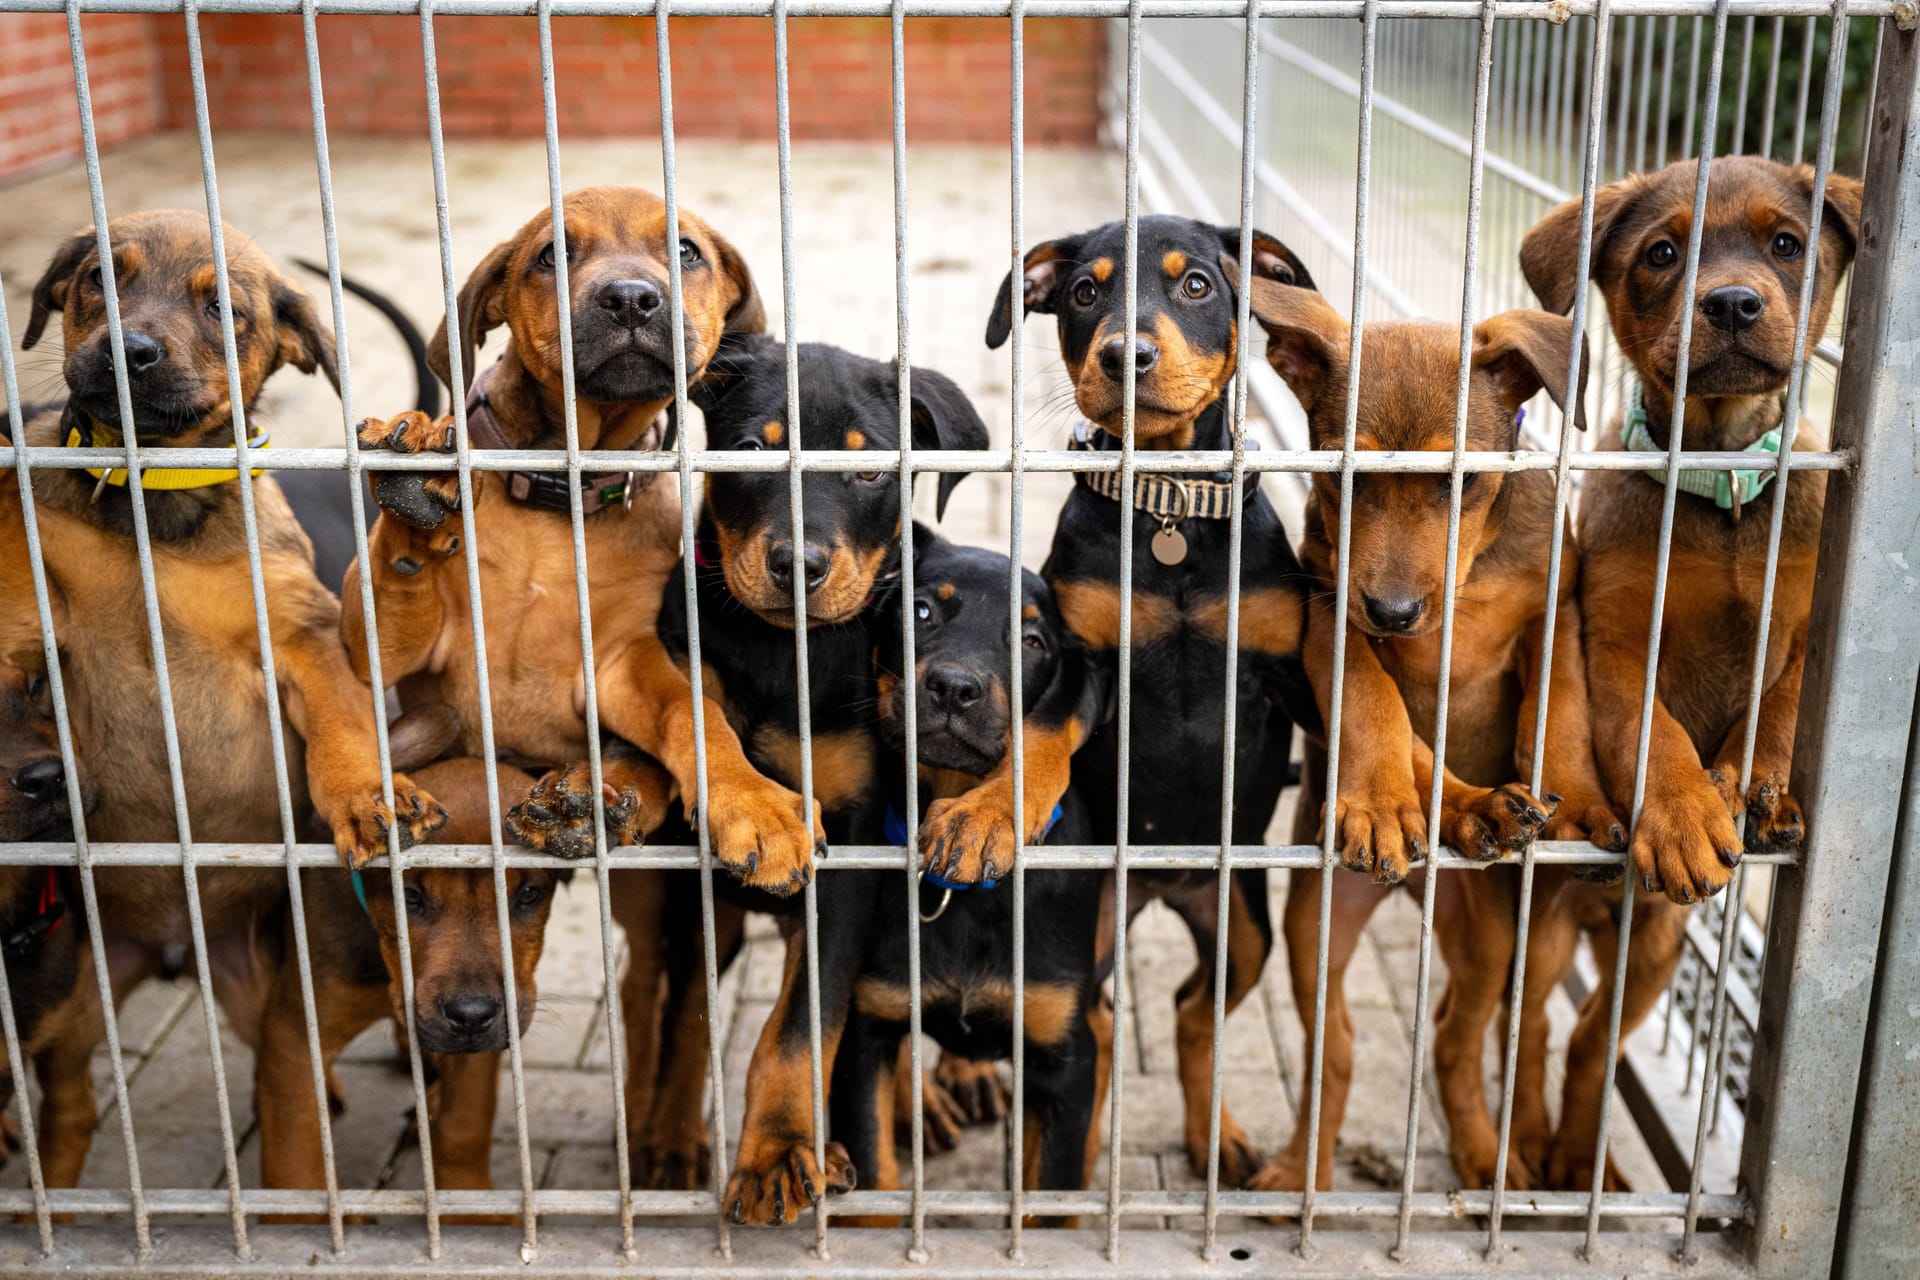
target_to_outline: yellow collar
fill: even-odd
[[[192,467],[149,467],[141,469],[141,488],[150,491],[178,491],[210,487],[236,480],[239,474],[238,469],[207,469]],[[117,431],[89,418],[91,446],[95,448],[123,448],[123,440]],[[87,467],[86,472],[101,482],[101,486],[125,487],[128,482],[126,468],[111,469]],[[269,434],[261,429],[248,439],[249,449],[269,448]],[[69,425],[66,447],[75,447],[83,443],[80,427]],[[264,469],[254,468],[251,475],[258,477]]]

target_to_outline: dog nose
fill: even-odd
[[[793,582],[795,550],[791,542],[783,542],[769,545],[766,558],[767,571],[774,582],[781,590],[790,590]],[[800,558],[804,569],[806,586],[809,591],[816,589],[825,582],[831,570],[831,556],[826,549],[814,544],[806,544],[801,552]]]
[[[164,357],[164,350],[156,340],[142,333],[128,332],[123,335],[123,347],[130,372],[135,375],[142,374],[158,365]]]
[[[13,789],[29,800],[37,803],[57,798],[63,792],[65,782],[63,762],[57,757],[36,760],[12,774],[11,783]]]
[[[454,996],[442,997],[438,1002],[439,1011],[448,1024],[463,1033],[478,1034],[488,1030],[501,1015],[502,1001],[494,996],[476,993],[462,993]]]
[[[616,280],[602,286],[597,295],[597,302],[626,328],[636,328],[645,323],[659,310],[664,301],[661,291],[653,283],[643,280]]]
[[[953,666],[933,666],[924,675],[924,683],[935,707],[943,711],[956,714],[964,712],[980,701],[984,691],[980,679],[971,672]]]
[[[1108,342],[1101,350],[1099,358],[1102,370],[1111,380],[1120,381],[1124,378],[1123,363],[1127,344],[1123,338],[1116,337]],[[1157,361],[1159,350],[1156,344],[1144,337],[1136,336],[1132,344],[1134,365],[1137,375],[1144,376],[1153,368]]]
[[[1707,293],[1700,301],[1700,309],[1713,327],[1729,334],[1737,334],[1748,328],[1758,320],[1764,311],[1764,302],[1758,291],[1746,286],[1733,285],[1716,288]]]
[[[1425,601],[1419,597],[1390,597],[1382,598],[1365,594],[1364,605],[1369,620],[1379,629],[1387,631],[1408,631],[1415,625],[1424,613]]]

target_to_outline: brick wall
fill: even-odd
[[[0,14],[0,175],[21,172],[80,153],[80,130],[65,17],[58,14],[15,14]],[[82,21],[97,134],[103,145],[125,140],[162,128],[166,106],[159,87],[160,56],[154,16],[102,14],[85,16]]]
[[[1007,132],[1009,76],[1005,21],[918,18],[907,23],[908,134],[916,142],[1004,142]],[[793,132],[796,139],[883,139],[891,135],[890,34],[886,19],[793,19],[789,31]],[[450,136],[538,136],[543,127],[536,24],[532,18],[444,17],[435,23],[444,126]],[[683,136],[767,138],[775,131],[773,33],[770,19],[680,19],[673,26],[676,126]],[[562,136],[616,136],[655,133],[659,125],[652,20],[560,17],[552,23]],[[330,128],[345,133],[423,134],[425,113],[418,21],[410,17],[325,17],[317,22]],[[184,29],[177,19],[102,14],[84,19],[89,67],[102,142],[120,141],[157,128],[193,127]],[[306,130],[310,127],[299,17],[211,15],[201,20],[210,104],[216,129]],[[79,153],[79,138],[63,16],[3,14],[0,18],[0,176]],[[1034,144],[1092,144],[1097,130],[1097,94],[1103,41],[1096,21],[1036,20],[1027,23],[1027,137]]]

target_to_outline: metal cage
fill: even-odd
[[[136,533],[146,629],[158,685],[179,840],[150,846],[91,843],[79,815],[71,842],[0,845],[0,863],[77,867],[106,1011],[106,1043],[128,1183],[117,1191],[47,1189],[34,1154],[32,1109],[18,1106],[32,1186],[0,1197],[24,1224],[0,1234],[0,1269],[19,1274],[706,1274],[895,1273],[909,1261],[934,1274],[1461,1274],[1503,1265],[1510,1273],[1749,1275],[1896,1274],[1912,1233],[1912,1079],[1895,1068],[1915,1028],[1906,998],[1869,1012],[1916,965],[1915,898],[1910,740],[1920,643],[1920,500],[1915,497],[1915,271],[1920,268],[1920,63],[1913,4],[1881,0],[719,0],[0,0],[0,12],[64,13],[124,421],[132,419],[81,16],[128,11],[177,16],[185,25],[205,196],[223,301],[228,290],[200,28],[202,13],[300,16],[343,406],[343,448],[252,451],[238,411],[232,449],[169,450],[170,465],[236,467],[251,538],[254,469],[330,469],[351,475],[357,552],[368,555],[363,473],[445,465],[358,451],[316,19],[323,15],[418,15],[447,326],[459,326],[435,45],[437,16],[532,15],[538,19],[552,231],[565,241],[551,25],[578,14],[654,16],[669,243],[677,237],[672,17],[773,19],[789,407],[799,407],[786,36],[790,20],[829,15],[890,18],[899,415],[910,417],[904,36],[910,19],[934,15],[1006,23],[1012,83],[1007,258],[1018,275],[1024,250],[1023,21],[1047,16],[1111,20],[1111,130],[1124,150],[1128,254],[1145,204],[1224,209],[1234,156],[1243,261],[1258,207],[1346,262],[1356,368],[1363,319],[1444,305],[1460,318],[1463,359],[1480,302],[1518,296],[1510,242],[1550,201],[1582,197],[1581,262],[1591,241],[1594,188],[1614,174],[1674,155],[1744,150],[1751,58],[1740,56],[1737,120],[1719,120],[1730,30],[1773,24],[1764,119],[1775,119],[1783,31],[1829,36],[1821,102],[1800,83],[1790,151],[1811,157],[1823,192],[1842,112],[1863,113],[1872,163],[1842,352],[1806,330],[1812,270],[1801,295],[1790,403],[1807,403],[1809,358],[1839,365],[1828,450],[1777,454],[1766,593],[1771,600],[1787,485],[1805,469],[1831,474],[1793,781],[1811,816],[1803,852],[1746,857],[1727,901],[1739,902],[1749,864],[1776,876],[1764,951],[1735,976],[1747,912],[1695,917],[1688,1014],[1714,1102],[1698,1109],[1683,1190],[1646,1192],[1457,1192],[1415,1190],[1436,882],[1478,865],[1436,849],[1423,894],[1403,1184],[1398,1191],[1259,1194],[1219,1186],[1223,991],[1214,1004],[1211,1162],[1204,1191],[1127,1189],[1113,1159],[1106,1187],[1069,1193],[929,1191],[917,1115],[906,1189],[824,1202],[809,1230],[733,1230],[717,1211],[729,1151],[718,1039],[710,1059],[716,1168],[712,1193],[636,1192],[628,1182],[617,1001],[608,1001],[617,1183],[598,1190],[537,1189],[531,1170],[519,1029],[508,1019],[519,1185],[488,1192],[435,1189],[420,1050],[410,1049],[424,1170],[421,1192],[341,1186],[327,1118],[298,868],[336,866],[335,850],[296,838],[257,539],[248,548],[284,838],[264,845],[197,844],[190,826],[149,537]],[[1581,472],[1613,468],[1666,474],[1661,544],[1633,810],[1643,789],[1679,468],[1734,470],[1743,453],[1631,453],[1577,448],[1564,414],[1513,454],[1467,451],[1464,372],[1450,453],[1378,454],[1354,448],[1357,379],[1348,389],[1344,448],[1308,450],[1264,370],[1235,380],[1231,452],[1136,452],[1130,407],[1121,451],[1095,455],[1029,448],[1022,431],[1022,357],[1011,343],[1011,447],[970,452],[898,449],[903,524],[925,474],[972,470],[1009,475],[1016,654],[1025,475],[1115,468],[1125,489],[1140,472],[1229,472],[1235,495],[1267,475],[1335,474],[1426,472],[1451,483],[1449,571],[1457,554],[1462,477],[1474,471],[1552,471],[1562,518]],[[324,1191],[267,1191],[242,1185],[194,872],[213,865],[285,869],[328,1169]],[[222,1129],[222,1188],[159,1187],[144,1182],[92,877],[99,867],[179,867],[201,951],[194,966]],[[459,492],[468,505],[475,470],[543,470],[568,474],[590,744],[599,736],[579,478],[584,464],[678,475],[689,614],[695,616],[693,477],[715,471],[786,472],[798,521],[803,470],[866,470],[871,455],[801,451],[796,429],[785,454],[704,451],[683,431],[675,450],[584,454],[577,444],[567,310],[560,307],[569,447],[563,451],[475,450],[457,394]],[[30,477],[31,468],[126,467],[137,519],[151,450],[28,447],[7,319],[0,311],[8,421],[73,813],[82,813]],[[1019,920],[1027,870],[1113,868],[1123,920],[1129,868],[1217,870],[1224,912],[1229,868],[1334,868],[1332,833],[1320,845],[1021,848],[1010,887]],[[1317,121],[1354,132],[1353,166],[1329,185],[1263,138],[1262,91],[1313,93]],[[1460,274],[1414,279],[1407,267],[1438,232],[1378,207],[1375,194],[1417,166],[1461,204]],[[619,986],[606,882],[613,868],[700,870],[709,1000],[718,986],[708,844],[608,849],[599,813],[600,948],[611,991]],[[500,843],[501,798],[488,792],[493,844],[390,851],[388,874],[424,864],[492,869],[503,949],[508,947],[506,868],[550,861]],[[1522,861],[1522,931],[1505,1036],[1499,1168],[1510,1134],[1526,912],[1536,866],[1624,862],[1588,844],[1536,843]],[[1698,1159],[1728,1077],[1746,1104],[1737,1189],[1708,1193]],[[910,990],[917,1067],[919,972],[912,820],[906,847],[835,848],[822,870],[887,869],[900,876],[913,938]],[[1390,29],[1418,30],[1471,100],[1444,119],[1411,72],[1375,89],[1410,46]],[[1680,149],[1647,129],[1649,95],[1678,96],[1672,48],[1679,22],[1693,30]],[[1842,95],[1842,50],[1871,38],[1875,73],[1864,101]],[[488,705],[479,554],[464,546],[482,708]],[[1236,679],[1241,534],[1234,503],[1226,690]],[[1130,735],[1130,610],[1120,609],[1120,738]],[[1090,1214],[1100,1231],[1023,1230],[1023,1213]],[[1239,62],[1238,116],[1195,73]],[[830,1229],[845,1212],[904,1213],[902,1231]],[[805,627],[795,628],[803,762],[810,758]],[[1199,1214],[1199,1229],[1121,1230],[1125,1215]],[[1115,1045],[1108,1144],[1122,1145],[1123,1050]],[[1743,758],[1750,778],[1766,633],[1761,629]],[[375,690],[382,688],[373,585],[361,579]],[[1234,698],[1226,696],[1224,823],[1231,831]],[[441,1224],[473,1211],[518,1215],[519,1231]],[[1685,275],[1692,292],[1708,178],[1702,167]],[[1124,928],[1115,935],[1115,1013],[1130,1001]],[[1023,1087],[1016,1039],[1011,1166],[1019,1168]],[[817,1000],[813,1009],[815,1133],[824,1142]],[[0,1008],[10,1062],[22,1060],[3,969]],[[1304,1109],[1318,1115],[1323,1040],[1316,1038]],[[1574,323],[1600,337],[1583,267]],[[236,405],[241,375],[229,309],[221,322]],[[320,1227],[260,1225],[260,1213],[323,1214]],[[702,711],[698,622],[689,637],[696,726]],[[1444,759],[1448,681],[1441,676],[1436,757]],[[1624,970],[1635,885],[1628,876],[1619,957]],[[687,419],[685,353],[676,350],[677,411]],[[1484,1232],[1426,1230],[1460,1216],[1484,1222]],[[1241,369],[1248,369],[1249,299],[1241,297]],[[1323,1012],[1329,887],[1320,901]],[[1447,587],[1442,647],[1450,652],[1455,593]],[[1544,693],[1532,731],[1537,762],[1547,726]],[[929,1214],[978,1219],[970,1228],[930,1227]],[[1120,521],[1121,565],[1131,565],[1132,523]],[[1340,683],[1335,675],[1332,760],[1337,771]],[[377,694],[381,771],[393,773]],[[710,1226],[656,1225],[682,1215],[709,1215]],[[1347,643],[1343,574],[1336,651]],[[1556,531],[1548,600],[1562,576]],[[1620,1040],[1618,981],[1609,1050]],[[453,384],[468,382],[453,343]]]

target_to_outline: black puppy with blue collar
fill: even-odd
[[[914,597],[902,602],[914,618],[915,654],[909,674],[899,630],[883,633],[875,657],[881,735],[898,758],[904,747],[907,697],[915,698],[920,800],[927,805],[965,795],[1002,768],[1010,741],[1010,561],[1002,554],[956,545],[917,525],[914,531]],[[1085,1186],[1097,1147],[1097,1098],[1104,1092],[1111,1040],[1111,1013],[1100,993],[1112,930],[1099,927],[1108,875],[1098,871],[1032,870],[1025,879],[1025,1186],[1070,1190]],[[982,1061],[1008,1059],[1013,1052],[1013,889],[1003,878],[969,884],[928,873],[919,885],[922,1027],[947,1052]],[[900,1185],[894,1149],[895,1070],[909,1023],[909,919],[896,889],[878,894],[853,989],[853,1001],[836,1056],[830,1097],[832,1137],[844,1146],[864,1185],[887,1189]],[[1037,574],[1023,572],[1021,652],[1024,741],[1037,745],[1057,736],[1069,720],[1096,727],[1108,717],[1109,692]],[[1070,786],[1046,821],[1040,843],[1081,845],[1091,840],[1090,815]],[[897,797],[886,819],[891,842],[907,844],[907,826]]]

